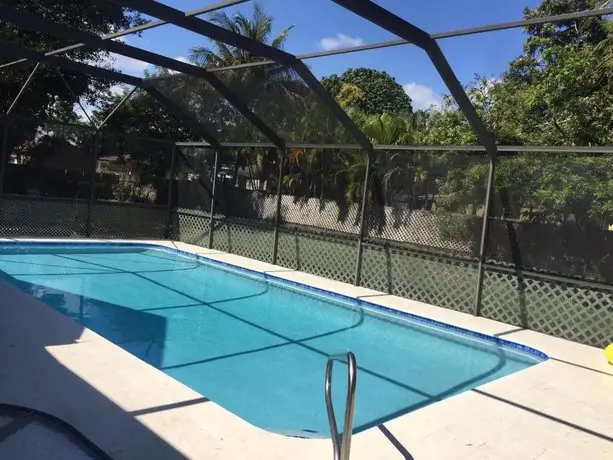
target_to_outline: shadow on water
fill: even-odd
[[[151,365],[158,367],[163,363],[163,350],[166,333],[166,318],[144,311],[140,311],[92,298],[38,284],[18,279],[0,270],[0,278],[8,282],[30,296],[41,301],[50,307],[58,311],[81,325],[90,329]]]
[[[75,321],[58,321],[57,314],[40,301],[19,293],[16,287],[29,294],[35,286],[15,279],[1,272],[0,291],[5,299],[10,298],[11,302],[0,302],[0,367],[2,374],[0,381],[0,403],[32,408],[58,418],[73,427],[112,458],[147,458],[151,460],[182,460],[188,457],[141,422],[137,417],[178,407],[205,403],[207,399],[201,398],[187,400],[170,405],[144,408],[131,412],[127,411],[51,354],[49,349],[57,346],[77,344],[85,329]],[[43,438],[26,438],[30,441],[46,447],[47,458],[66,458],[67,452],[51,441],[48,437]],[[127,317],[131,321],[143,321],[161,338],[164,334],[164,323],[148,314],[138,314]],[[9,437],[0,441],[1,457],[7,460],[22,458]],[[131,314],[121,307],[105,305],[115,312],[113,318],[119,322]],[[62,303],[59,295],[45,299],[57,306]],[[112,373],[114,368],[110,364],[108,372]]]
[[[493,375],[505,366],[506,361],[506,357],[502,349],[496,348],[498,356],[498,362],[489,369],[471,378],[462,381],[452,386],[441,392],[431,395],[427,395],[426,399],[417,403],[406,406],[398,410],[383,416],[370,422],[357,427],[353,432],[360,432],[373,427],[381,425],[385,422],[392,419],[422,408],[445,399],[456,394],[469,389],[474,385]]]
[[[142,310],[138,311],[94,299],[84,297],[77,312],[66,306],[66,295],[76,295],[55,290],[47,297],[42,296],[42,300],[49,305],[61,311],[82,324],[97,332],[97,324],[88,324],[88,315],[82,311],[91,308],[98,309],[109,323],[113,325],[112,334],[107,330],[98,332],[107,338],[153,366],[166,370],[256,353],[272,349],[290,346],[298,346],[325,357],[329,355],[328,351],[319,349],[305,342],[318,338],[335,335],[359,327],[364,321],[364,309],[359,308],[360,317],[356,322],[347,326],[307,337],[293,338],[216,306],[221,303],[262,296],[269,290],[268,282],[262,291],[247,296],[209,301],[199,298],[156,280],[152,280],[143,274],[151,271],[128,271],[100,263],[69,256],[65,254],[54,254],[64,260],[86,264],[102,269],[131,275],[182,296],[192,301],[189,306],[200,306],[210,309],[281,339],[283,343],[210,358],[166,367],[161,366],[166,324],[165,319]],[[375,426],[381,426],[383,422],[436,402],[464,390],[494,374],[504,367],[506,359],[503,349],[491,347],[498,358],[497,363],[488,370],[454,385],[444,391],[434,394],[429,393],[362,366],[358,366],[360,371],[423,397],[422,401],[399,409],[370,422],[357,427],[354,432],[359,432]],[[5,274],[13,279],[9,281],[31,295],[46,287],[17,280]],[[174,306],[148,309],[152,311],[181,307]],[[173,268],[166,271],[172,272],[177,268]],[[161,272],[167,270],[156,270],[153,272]]]
[[[360,318],[356,323],[349,326],[317,335],[296,339],[285,335],[240,316],[217,307],[216,304],[230,301],[234,299],[226,299],[210,302],[158,281],[151,280],[139,272],[129,272],[133,275],[143,279],[165,289],[181,295],[193,301],[218,312],[231,318],[268,333],[284,341],[280,344],[248,350],[241,352],[209,358],[205,360],[189,362],[161,368],[167,370],[215,361],[242,355],[246,355],[277,348],[292,346],[298,346],[323,356],[328,356],[329,352],[317,348],[305,342],[318,338],[338,334],[359,327],[364,322],[364,310],[359,308]],[[360,432],[381,424],[386,421],[442,400],[469,388],[473,385],[481,382],[502,369],[506,363],[506,356],[502,348],[496,347],[489,352],[498,356],[497,363],[488,370],[458,383],[443,391],[435,394],[428,393],[405,382],[401,382],[390,377],[362,366],[358,365],[359,371],[370,375],[411,392],[418,394],[426,399],[417,403],[402,408],[355,428],[355,432]],[[267,283],[262,292],[247,297],[256,297],[264,294],[270,289]],[[102,264],[92,263],[96,266],[107,269],[114,268]],[[71,257],[61,256],[72,261]]]

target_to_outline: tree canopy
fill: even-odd
[[[412,112],[411,99],[404,91],[402,87],[391,75],[383,71],[361,67],[348,69],[340,75],[335,74],[322,78],[322,84],[335,98],[345,101],[347,106],[355,109],[367,115],[380,115],[384,113],[399,115],[407,115]]]
[[[211,14],[208,20],[228,30],[280,49],[283,47],[293,26],[287,27],[273,38],[271,36],[274,19],[260,2],[254,2],[252,17],[240,12],[230,17],[225,11],[219,11]],[[252,55],[244,50],[232,47],[220,42],[215,42],[213,47],[201,46],[190,48],[190,60],[202,66],[228,66],[261,60],[261,58]]]
[[[499,143],[522,145],[613,145],[613,95],[608,74],[597,72],[602,55],[611,52],[611,26],[606,20],[599,18],[583,18],[562,23],[530,26],[522,54],[510,63],[509,69],[496,79],[479,78],[467,89],[474,105]],[[517,154],[500,161],[495,180],[498,193],[505,192],[510,196],[511,209],[497,210],[518,218],[556,223],[571,222],[584,228],[588,226],[604,227],[612,222],[613,179],[610,156],[538,154]],[[446,203],[453,208],[462,204],[476,206],[484,200],[485,171],[482,165],[475,164],[459,169],[453,168],[438,182]],[[441,110],[433,113],[429,120],[428,137],[430,142],[445,144],[474,144],[477,139],[453,101],[447,98]],[[525,10],[525,18],[579,11],[594,7],[596,2],[585,0],[544,0],[538,8]]]
[[[41,118],[48,116],[59,118],[76,120],[77,116],[73,112],[72,107],[78,96],[89,102],[96,101],[100,94],[109,88],[113,83],[82,74],[60,70],[73,91],[74,97],[63,83],[57,70],[53,66],[41,65],[15,110],[20,113]],[[52,2],[41,0],[8,0],[7,5],[26,10],[50,20],[99,35],[103,35],[139,24],[143,21],[140,15],[107,0],[94,0],[83,2],[76,2],[68,0],[59,0]],[[0,22],[0,39],[8,43],[16,43],[26,48],[45,52],[74,44],[43,33],[26,31],[7,22]],[[0,73],[0,110],[5,111],[19,91],[34,66],[31,61],[9,67]],[[67,57],[78,61],[113,67],[108,53],[87,47],[82,47],[66,53]]]

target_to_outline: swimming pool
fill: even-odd
[[[323,388],[325,367],[328,355],[352,350],[358,363],[355,427],[359,431],[466,390],[533,365],[546,358],[538,352],[496,339],[488,339],[408,316],[394,314],[364,302],[330,294],[276,278],[151,245],[121,244],[66,244],[13,243],[0,245],[0,275],[11,283],[207,397],[256,426],[283,434],[312,437],[329,436]],[[338,414],[342,414],[346,379],[340,363],[335,373],[333,398]]]

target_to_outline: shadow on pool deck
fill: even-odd
[[[404,445],[394,436],[384,424],[381,424],[377,426],[379,430],[390,442],[398,451],[402,456],[403,460],[414,460],[414,458]]]
[[[71,371],[50,353],[47,348],[78,343],[85,328],[73,321],[61,321],[58,313],[37,300],[25,294],[1,279],[0,292],[2,296],[0,307],[2,318],[0,325],[0,403],[23,406],[46,412],[72,425],[85,436],[113,458],[184,459],[184,455],[140,422],[136,417],[146,414],[206,402],[206,397],[132,411],[126,411],[99,390]],[[13,448],[9,453],[1,449],[4,444],[0,442],[0,457],[7,460],[25,458]],[[61,452],[49,452],[47,458],[68,458]],[[158,328],[164,328],[164,324],[157,324]],[[34,443],[43,441],[32,439]]]

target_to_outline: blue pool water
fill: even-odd
[[[284,434],[313,437],[329,436],[324,396],[324,372],[328,355],[352,350],[359,366],[356,402],[355,426],[358,431],[538,363],[542,358],[501,344],[447,330],[419,321],[383,312],[353,301],[343,300],[254,274],[178,255],[166,250],[134,245],[78,245],[9,244],[0,246],[0,275],[23,290],[190,387],[256,426]],[[346,366],[336,364],[333,399],[341,419],[346,385]]]

